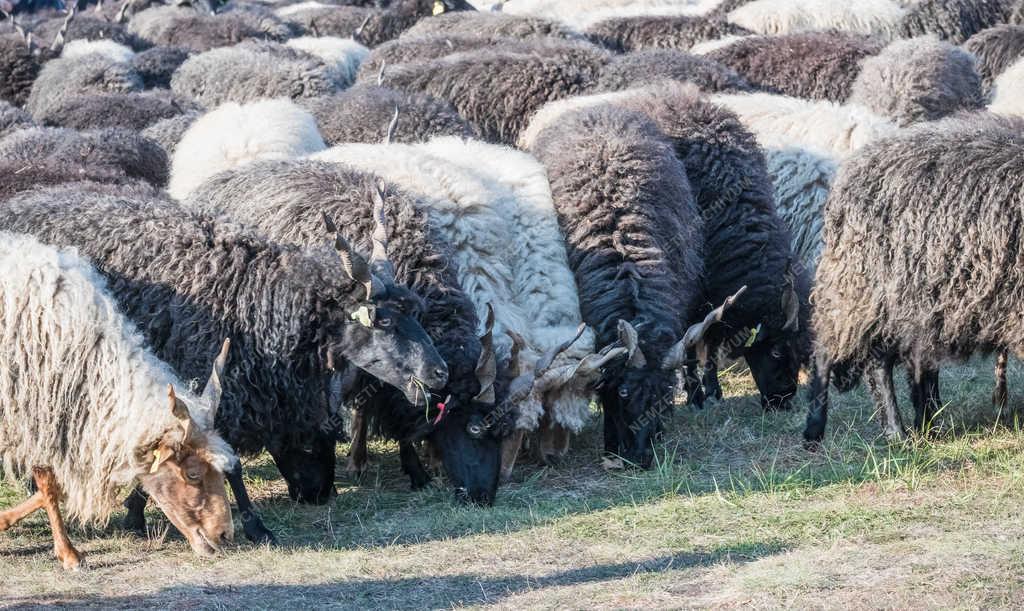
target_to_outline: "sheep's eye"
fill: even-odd
[[[192,470],[186,472],[186,477],[189,482],[195,483],[200,480],[200,475],[198,471],[190,471]]]
[[[467,432],[471,437],[478,438],[482,436],[484,431],[482,426],[478,424],[474,423],[467,426]]]
[[[312,454],[313,452],[313,448],[312,446],[307,444],[301,447],[301,451],[306,454]]]
[[[782,352],[777,348],[773,348],[770,353],[770,355],[772,358],[777,360],[782,358],[783,356]]]
[[[621,387],[620,387],[618,391],[618,395],[622,398],[627,398],[629,395],[629,390],[627,387],[623,386]]]
[[[375,321],[377,325],[382,328],[388,328],[392,326],[393,322],[391,318],[387,317],[379,318]]]

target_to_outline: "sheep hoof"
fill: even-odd
[[[76,551],[73,551],[66,554],[64,558],[61,559],[62,565],[65,570],[74,572],[78,572],[86,568],[84,556]]]
[[[550,467],[557,468],[562,464],[563,460],[563,456],[559,454],[553,453],[546,453],[542,455],[542,460],[545,465]]]

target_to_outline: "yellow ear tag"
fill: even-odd
[[[441,0],[435,0],[433,7],[433,16],[439,15],[445,12],[445,6]]]
[[[369,309],[365,305],[351,313],[350,317],[366,327],[372,327],[372,322],[370,316]]]
[[[758,324],[751,332],[751,334],[748,339],[744,345],[744,347],[748,348],[752,346],[756,340],[757,337],[761,329],[762,324]]]
[[[161,464],[161,450],[157,449],[158,450],[154,450],[154,455],[155,459],[151,466],[150,470],[150,474],[156,473],[159,468]]]

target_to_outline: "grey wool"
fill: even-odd
[[[19,106],[23,105],[28,98],[33,84],[41,69],[42,63],[39,58],[32,54],[23,38],[16,33],[0,34],[0,100]]]
[[[217,47],[228,46],[247,40],[283,41],[296,34],[295,30],[267,10],[252,7],[248,10],[237,10],[211,15],[202,14],[189,8],[168,6],[157,6],[136,14],[129,24],[129,29],[153,45],[182,47],[195,52],[206,51]]]
[[[880,53],[885,44],[881,40],[860,34],[839,32],[810,32],[771,37],[767,36],[747,37],[709,53],[707,57],[731,68],[744,77],[752,87],[763,91],[808,99],[842,102],[849,97],[854,83],[860,71],[860,61]]]
[[[984,106],[981,78],[976,67],[976,59],[964,50],[930,36],[892,42],[879,55],[866,59],[853,86],[850,101],[864,106],[878,114],[889,117],[902,127],[917,122],[937,120],[960,111],[978,110]]]
[[[22,128],[33,127],[35,123],[31,116],[23,110],[5,101],[0,100],[0,138],[9,133]]]
[[[462,35],[417,37],[405,36],[384,43],[374,48],[360,65],[357,80],[364,83],[376,82],[382,67],[395,66],[400,64],[434,60],[449,55],[499,45],[506,47],[515,42],[513,39],[498,37],[485,37]],[[530,43],[523,43],[525,47]]]
[[[547,102],[585,92],[595,85],[610,56],[594,45],[561,41],[534,41],[527,52],[516,46],[511,52],[500,47],[450,55],[436,60],[406,64],[384,69],[383,84],[392,88],[429,94],[451,103],[458,113],[473,125],[479,136],[488,141],[513,144],[533,113]]]
[[[986,93],[990,92],[994,79],[1012,64],[1024,56],[1024,25],[1008,25],[1004,24],[989,28],[976,34],[966,41],[962,46],[964,50],[974,55],[977,60],[976,66],[982,78],[982,82]]]
[[[314,116],[324,141],[330,146],[346,142],[378,143],[384,140],[397,108],[398,119],[391,141],[405,143],[423,142],[437,136],[452,136],[469,137],[473,135],[472,128],[448,103],[424,94],[404,92],[374,85],[362,83],[333,95],[302,100],[300,104]]]
[[[110,127],[122,127],[137,131],[145,128],[161,120],[187,113],[197,113],[201,108],[190,99],[179,96],[167,90],[155,90],[144,92],[118,93],[87,93],[64,99],[39,115],[38,122],[47,125],[83,130]]]
[[[312,35],[350,37],[371,48],[395,38],[424,18],[431,18],[434,11],[434,0],[396,0],[385,9],[357,6],[310,7],[288,12],[287,20]]]
[[[171,89],[178,94],[190,97],[206,107],[212,108],[226,102],[244,103],[264,98],[297,98],[323,96],[340,90],[346,85],[343,77],[313,55],[278,43],[249,41],[230,47],[221,47],[191,56],[172,76]]]
[[[140,75],[146,89],[157,88],[169,88],[171,76],[190,55],[190,51],[184,47],[168,46],[156,46],[136,54],[130,63],[134,71]]]
[[[621,17],[606,19],[590,25],[584,33],[592,41],[615,51],[623,52],[659,48],[688,50],[697,43],[722,38],[726,36],[750,34],[745,28],[730,23],[724,19],[704,16],[676,15],[674,16],[641,16]]]
[[[503,14],[499,12],[469,11],[455,11],[427,19],[422,19],[402,34],[401,38],[426,37],[461,37],[494,38],[504,37],[519,39],[530,39],[552,37],[566,39],[577,39],[581,36],[560,23],[536,17]]]
[[[190,126],[201,116],[201,112],[187,112],[154,123],[140,132],[141,135],[154,141],[165,151],[169,159],[172,159],[178,144]]]
[[[157,186],[166,184],[169,172],[167,155],[156,143],[126,129],[105,129],[80,132],[62,128],[37,127],[14,131],[0,140],[0,159],[16,162],[47,162],[55,165],[66,164],[69,168],[84,165],[112,173],[119,173],[127,177],[141,179]]]
[[[737,92],[750,91],[751,87],[745,78],[732,69],[712,59],[672,49],[651,49],[623,54],[615,57],[602,71],[595,90],[600,91],[611,91],[641,86],[663,80],[672,80],[692,83],[702,90],[710,92]]]
[[[84,12],[79,12],[69,24],[65,38],[66,41],[81,40],[110,40],[136,50],[142,50],[150,47],[150,43],[137,36],[122,25]],[[32,35],[44,45],[54,40],[66,20],[66,15],[61,15],[42,20],[32,26]]]
[[[1010,11],[1010,0],[922,0],[910,6],[908,12],[895,27],[898,36],[909,38],[925,35],[935,35],[956,44],[962,43],[978,32],[1006,21]]]
[[[108,166],[64,160],[49,160],[45,159],[38,161],[12,160],[0,158],[0,176],[5,177],[0,183],[0,203],[19,193],[33,189],[70,183],[90,184],[90,188],[98,188],[102,185],[109,185],[117,188],[131,184],[140,193],[148,192],[153,197],[157,196],[158,189],[138,179],[128,177],[121,169]]]
[[[36,79],[24,107],[35,117],[41,117],[52,107],[60,105],[64,100],[83,93],[99,93],[106,92],[125,93],[143,90],[143,79],[126,64],[97,53],[90,53],[83,56],[53,59],[47,62]]]

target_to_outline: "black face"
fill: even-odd
[[[745,348],[743,353],[761,395],[762,407],[766,410],[789,410],[792,406],[792,401],[797,389],[800,359],[793,340],[775,340],[766,337],[762,340],[756,341],[752,346]]]
[[[347,320],[344,325],[342,345],[344,349],[342,356],[352,364],[385,383],[400,389],[410,403],[421,404],[427,400],[420,385],[428,389],[439,389],[447,383],[448,373],[446,364],[421,326],[414,317],[388,305],[364,304],[366,316]]]
[[[494,502],[499,482],[501,455],[501,439],[510,425],[505,417],[489,428],[485,425],[486,411],[455,410],[449,413],[435,426],[430,438],[435,447],[439,450],[446,474],[456,493],[458,500],[490,507]]]
[[[335,462],[335,436],[318,432],[306,441],[296,440],[281,443],[272,447],[268,448],[288,486],[288,492],[291,499],[298,502],[313,504],[324,504],[336,495],[334,484]]]
[[[465,0],[441,0],[445,13],[453,11],[475,11],[476,9],[474,6]]]
[[[675,375],[658,369],[626,368],[615,372],[607,372],[608,377],[600,387],[599,392],[604,412],[605,438],[605,450],[621,457],[627,461],[645,469],[649,468],[653,461],[654,442],[661,431],[661,419],[663,414],[671,409],[675,383]]]

